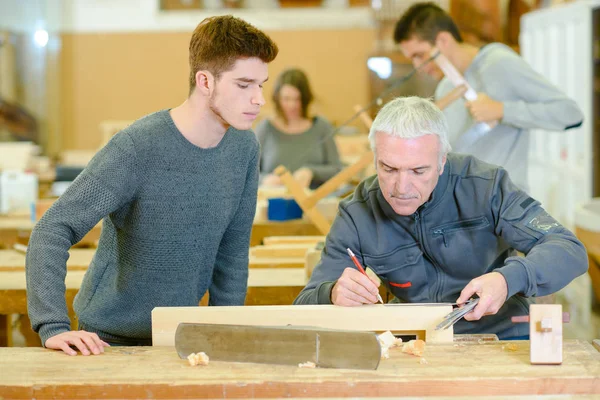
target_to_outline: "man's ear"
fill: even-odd
[[[454,40],[453,36],[448,32],[446,31],[442,31],[437,34],[435,41],[435,47],[437,47],[442,53],[446,54]]]
[[[195,74],[196,80],[196,90],[205,95],[208,96],[214,91],[215,81],[214,76],[208,71],[204,70],[200,70]]]
[[[447,154],[444,154],[442,158],[440,168],[439,175],[441,176],[443,174],[445,165],[447,160]]]

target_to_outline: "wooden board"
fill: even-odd
[[[21,217],[5,217],[0,217],[0,249],[10,249],[16,243],[27,244],[32,230],[35,225],[29,218]],[[88,232],[76,246],[77,247],[95,247],[100,237],[101,229],[101,222]]]
[[[249,268],[304,268],[305,264],[304,257],[275,258],[269,257],[250,257],[249,262]],[[25,271],[25,261],[26,257],[24,253],[14,250],[0,250],[0,272],[21,271]],[[86,270],[90,264],[97,249],[70,249],[70,256],[67,262],[67,267],[69,271]]]
[[[248,298],[258,300],[258,304],[266,303],[260,300],[260,295],[263,290],[272,295],[268,296],[273,300],[273,295],[279,292],[285,293],[286,304],[291,304],[290,297],[294,298],[305,285],[307,281],[303,269],[299,268],[280,269],[258,268],[249,270],[248,288]],[[0,272],[0,314],[26,313],[26,281],[24,271],[12,271],[8,272]],[[85,271],[80,270],[68,271],[65,282],[67,291],[73,295],[79,290]]]
[[[0,250],[0,272],[19,271],[25,271],[25,260],[26,256],[21,252],[14,250]],[[86,271],[95,253],[96,249],[71,249],[69,252],[70,256],[67,262],[67,269],[70,271],[82,270]]]
[[[453,328],[437,331],[435,327],[453,308],[449,305],[432,304],[428,305],[416,304],[389,304],[387,305],[366,305],[359,307],[344,307],[328,305],[229,307],[156,307],[152,313],[152,337],[154,346],[173,346],[176,327],[181,322],[273,326],[296,325],[338,329],[383,332],[389,330],[395,333],[415,334],[428,342],[451,342],[453,335]]]
[[[515,341],[509,349],[506,342],[427,344],[424,357],[427,363],[422,365],[419,358],[391,348],[389,360],[382,360],[376,371],[360,371],[325,369],[302,369],[292,366],[214,362],[205,367],[191,367],[186,360],[181,360],[173,347],[112,347],[101,356],[66,356],[60,352],[37,348],[0,348],[0,398],[63,398],[78,399],[101,398],[242,398],[335,397],[406,397],[451,396],[480,398],[484,396],[521,396],[560,395],[600,395],[600,355],[589,342],[568,339],[564,344],[564,360],[561,366],[538,366],[529,364],[529,341]]]
[[[273,257],[278,258],[304,258],[308,249],[315,247],[314,244],[304,244],[280,244],[264,245],[254,246],[250,248],[250,256],[257,258]]]
[[[249,257],[249,269],[262,268],[304,268],[305,262],[304,257]]]
[[[274,236],[266,237],[262,240],[264,245],[289,244],[308,244],[315,245],[320,242],[324,242],[326,237],[327,236],[318,235],[314,236]]]
[[[320,232],[312,222],[301,219],[285,221],[255,221],[253,224],[250,243],[250,246],[260,245],[265,237],[274,236],[285,236],[320,235]]]
[[[250,269],[247,294],[245,304],[250,305],[290,305],[307,283],[303,268],[258,268]],[[13,314],[27,314],[27,297],[25,276],[24,271],[0,272],[0,346],[7,345],[11,342],[6,316]],[[73,301],[80,287],[85,271],[69,269],[66,278],[66,302],[75,330],[77,325],[74,316],[74,312],[72,308]],[[26,337],[27,345],[37,345],[39,340],[36,334],[32,331],[25,317],[26,326],[22,327],[21,332]]]

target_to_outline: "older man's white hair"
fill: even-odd
[[[426,98],[414,97],[400,97],[393,100],[386,104],[378,113],[370,129],[369,138],[371,149],[376,153],[375,140],[375,134],[378,132],[405,139],[411,139],[430,134],[438,135],[440,146],[439,163],[438,168],[441,169],[443,156],[451,151],[451,146],[448,140],[448,124],[446,118],[440,109],[431,101]]]

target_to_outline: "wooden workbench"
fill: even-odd
[[[403,353],[397,349],[390,349],[390,358],[381,362],[376,371],[320,369],[302,369],[292,366],[213,362],[205,367],[191,367],[186,360],[180,360],[172,347],[112,347],[100,356],[68,356],[60,352],[37,348],[0,348],[0,397],[13,398],[155,398],[224,398],[344,397],[455,396],[495,396],[502,395],[525,396],[548,395],[600,395],[600,353],[587,342],[567,339],[564,343],[564,363],[558,366],[534,365],[529,364],[529,341],[514,342],[516,349],[511,349],[507,342],[428,344],[424,356],[426,363],[421,363],[421,358]]]

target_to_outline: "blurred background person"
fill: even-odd
[[[337,148],[332,135],[333,129],[332,125],[322,116],[309,116],[309,106],[314,99],[307,76],[303,71],[294,68],[283,71],[278,77],[273,92],[273,100],[276,110],[276,115],[272,118],[265,119],[258,124],[255,130],[261,145],[260,169],[261,175],[261,184],[265,186],[276,186],[281,184],[279,177],[273,174],[274,169],[279,165],[283,165],[294,174],[295,178],[305,186],[316,188],[340,171],[342,167]]]

